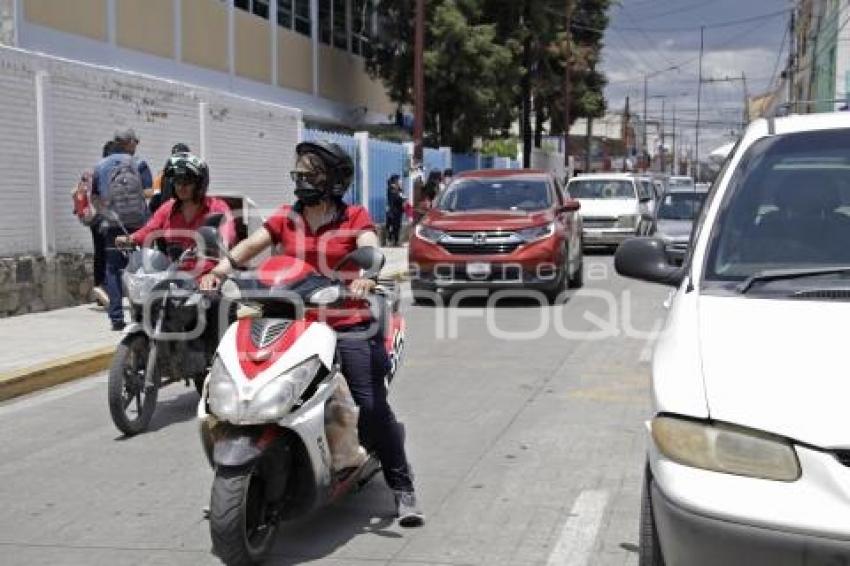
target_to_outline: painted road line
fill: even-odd
[[[609,496],[606,491],[598,490],[589,490],[581,493],[576,500],[554,548],[548,559],[547,566],[588,566],[594,543],[601,525],[604,512]]]

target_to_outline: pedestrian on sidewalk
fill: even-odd
[[[105,277],[106,289],[110,299],[107,312],[113,330],[119,331],[125,328],[121,276],[128,259],[115,245],[115,238],[123,233],[122,224],[124,229],[133,231],[141,227],[147,219],[148,212],[144,191],[152,186],[152,178],[150,170],[145,161],[135,157],[139,139],[133,129],[117,131],[113,139],[115,144],[114,153],[102,159],[94,168],[92,192],[94,201],[98,210],[109,211],[118,217],[120,224],[104,216],[100,224],[100,232],[104,239],[106,264]]]
[[[81,173],[80,179],[72,192],[73,210],[79,221],[90,230],[93,246],[93,282],[92,295],[97,303],[104,308],[108,305],[109,298],[105,288],[105,252],[104,238],[100,232],[99,225],[102,218],[96,208],[92,192],[94,173],[92,169],[87,169]],[[113,152],[114,144],[111,139],[103,146],[101,158],[105,158]]]
[[[148,203],[149,210],[151,215],[155,213],[157,209],[169,200],[174,196],[174,189],[173,172],[170,167],[172,160],[171,158],[179,154],[191,154],[191,149],[186,143],[176,143],[171,149],[171,155],[153,182],[153,193]]]
[[[399,174],[392,174],[387,182],[387,193],[386,222],[387,246],[398,246],[400,242],[400,232],[403,214],[403,210],[405,201],[402,191]]]

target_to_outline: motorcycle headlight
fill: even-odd
[[[165,278],[168,274],[164,272],[160,274],[152,274],[125,272],[123,277],[124,287],[126,288],[128,300],[132,303],[138,305],[143,304],[151,293],[156,285]]]
[[[629,215],[622,215],[618,217],[617,227],[620,228],[633,229],[637,227],[639,222],[641,218],[641,215],[635,214],[631,214]]]
[[[268,383],[254,395],[253,399],[243,402],[238,419],[240,423],[263,423],[280,420],[287,414],[313,380],[322,365],[318,357],[312,357],[282,374]]]
[[[794,448],[788,440],[761,432],[724,424],[715,424],[666,416],[660,416],[653,419],[651,428],[653,440],[661,453],[668,458],[683,465],[724,473],[769,480],[791,482],[800,478],[801,470]]]
[[[418,224],[415,229],[415,233],[418,238],[434,243],[438,243],[445,235],[444,231],[437,230],[421,224]]]
[[[238,394],[236,385],[224,365],[219,356],[216,356],[211,367],[208,388],[208,399],[210,411],[212,414],[223,420],[232,421],[236,420],[238,416]]]
[[[521,238],[526,242],[531,242],[552,236],[555,232],[555,223],[553,222],[548,224],[520,230],[516,231],[516,235]]]
[[[319,289],[311,294],[308,299],[308,302],[315,305],[327,305],[335,303],[340,299],[341,294],[340,285],[334,285],[332,286]]]

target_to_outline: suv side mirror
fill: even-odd
[[[667,256],[664,243],[661,239],[644,237],[627,239],[619,246],[615,254],[614,262],[617,273],[623,276],[660,284],[678,287],[684,278],[684,268],[670,265]]]
[[[566,199],[562,208],[561,207],[561,211],[566,212],[575,212],[580,210],[581,205],[579,201],[575,199]]]

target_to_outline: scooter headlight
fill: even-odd
[[[238,415],[238,394],[236,385],[223,363],[220,357],[216,356],[211,367],[208,388],[208,400],[211,413],[221,419],[228,421],[233,421],[237,419]]]
[[[333,286],[322,288],[314,292],[309,296],[308,300],[311,304],[324,306],[332,304],[336,302],[340,299],[341,293],[339,285],[333,285]]]
[[[254,395],[252,399],[244,402],[239,415],[239,423],[263,423],[279,420],[285,416],[314,379],[322,364],[318,357],[312,357],[282,374],[265,385]]]

